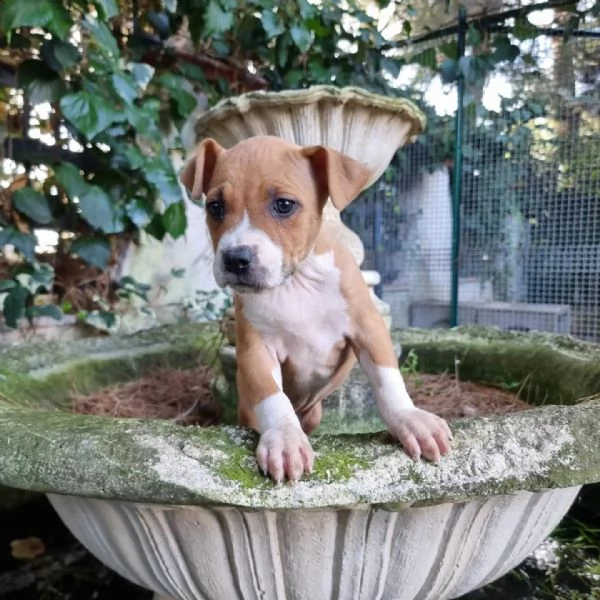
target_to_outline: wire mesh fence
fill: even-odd
[[[562,33],[560,13],[554,15],[553,25],[524,40],[515,35],[514,21],[496,22],[493,29],[484,32],[490,45],[503,43],[507,37],[518,49],[518,58],[499,64],[481,85],[467,85],[464,104],[464,139],[455,139],[456,85],[444,86],[433,73],[438,61],[430,52],[431,69],[413,73],[412,85],[424,87],[423,101],[434,111],[426,136],[413,145],[400,150],[385,176],[349,208],[343,218],[361,236],[366,248],[365,268],[376,268],[382,275],[381,296],[391,305],[395,326],[448,326],[451,321],[452,271],[458,268],[458,323],[486,324],[514,330],[539,330],[569,333],[583,339],[600,341],[600,30],[592,20],[584,29]],[[461,176],[459,255],[455,266],[452,255],[452,184]],[[458,173],[451,161],[458,143],[462,143],[462,169]],[[413,47],[410,51],[425,55],[423,48]]]

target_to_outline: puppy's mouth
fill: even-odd
[[[257,266],[242,273],[221,273],[221,281],[216,281],[223,287],[228,287],[240,294],[260,294],[276,288],[285,283],[294,273],[284,268],[278,277],[275,278],[269,274],[268,270]]]

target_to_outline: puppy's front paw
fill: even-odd
[[[389,427],[390,432],[402,445],[411,458],[416,459],[421,457],[434,462],[439,461],[441,455],[447,454],[450,450],[450,443],[452,439],[452,434],[448,425],[445,420],[433,414],[418,408],[402,409],[396,417],[396,422]]]
[[[290,426],[280,429],[269,429],[261,435],[256,454],[258,464],[264,473],[270,475],[278,484],[286,477],[291,481],[296,481],[300,479],[303,473],[312,473],[314,455],[306,434],[298,427]]]

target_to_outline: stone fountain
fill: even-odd
[[[317,460],[314,473],[297,484],[276,487],[259,472],[254,457],[256,435],[231,425],[207,429],[182,427],[170,422],[75,415],[69,412],[69,392],[90,392],[110,383],[132,379],[161,366],[193,367],[215,329],[208,325],[189,324],[146,331],[128,337],[98,338],[65,343],[26,343],[0,350],[0,486],[45,493],[71,532],[100,560],[128,579],[157,593],[156,600],[256,600],[268,598],[320,600],[445,600],[457,597],[496,579],[523,560],[558,524],[584,484],[600,480],[600,347],[563,337],[468,328],[446,331],[404,331],[401,338],[406,351],[415,350],[424,372],[452,371],[459,358],[462,380],[522,384],[522,397],[541,407],[500,417],[472,418],[452,422],[455,449],[437,465],[412,461],[381,430],[370,388],[356,389],[343,407],[330,406],[320,432],[312,438]]]

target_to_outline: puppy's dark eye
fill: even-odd
[[[207,211],[211,217],[218,221],[223,221],[225,214],[225,205],[223,200],[217,199],[219,200],[213,200],[207,201],[206,206]]]
[[[281,217],[285,217],[289,216],[294,213],[298,206],[297,202],[293,200],[285,198],[278,198],[273,201],[272,206],[272,210],[275,216]]]

